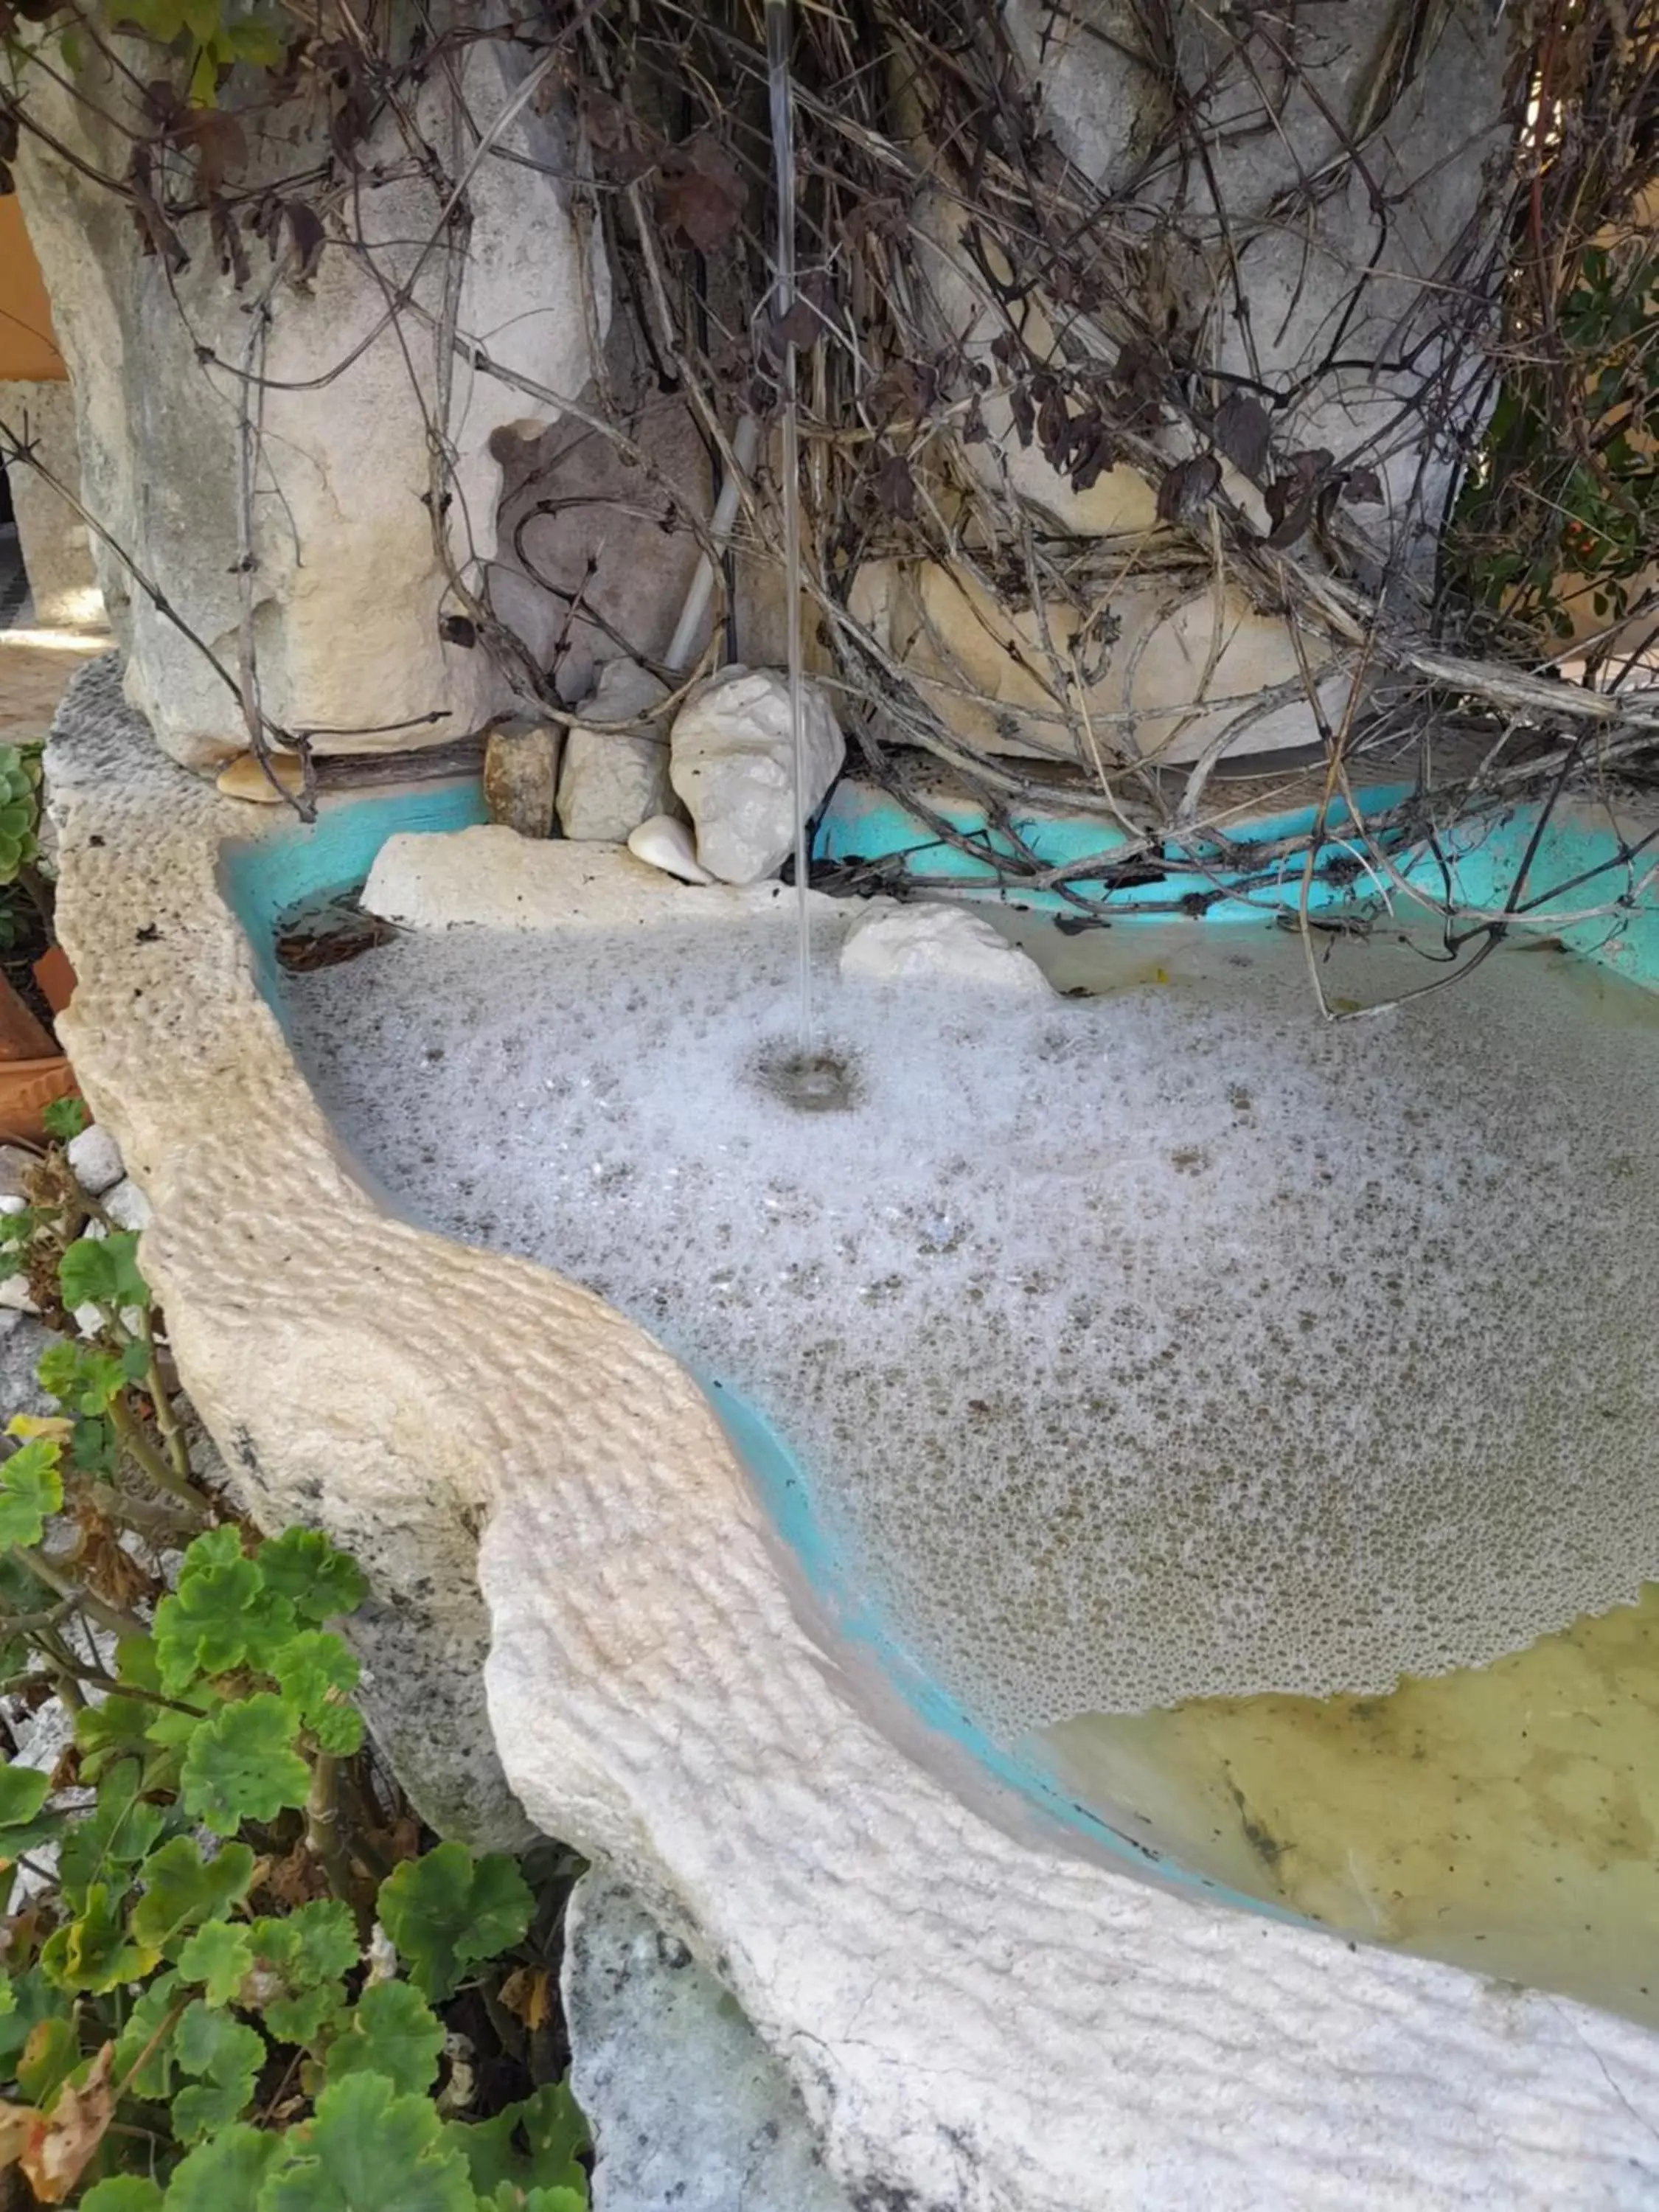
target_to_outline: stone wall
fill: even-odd
[[[591,331],[609,320],[608,276],[571,216],[568,125],[560,108],[514,99],[529,65],[516,48],[481,41],[466,46],[419,96],[434,147],[460,143],[459,105],[484,139],[464,181],[470,230],[453,272],[447,194],[409,160],[391,118],[349,165],[318,131],[293,143],[295,107],[244,112],[247,183],[277,185],[314,162],[340,189],[318,191],[326,236],[319,254],[301,256],[294,232],[279,222],[273,251],[248,236],[246,282],[224,273],[206,214],[179,218],[175,232],[188,262],[146,248],[131,207],[95,179],[125,173],[121,80],[94,65],[81,90],[107,106],[107,117],[40,72],[29,83],[30,111],[71,159],[26,132],[17,183],[76,386],[87,502],[132,566],[101,550],[98,561],[111,621],[127,657],[126,691],[175,759],[205,768],[247,746],[240,692],[251,664],[264,715],[326,750],[379,750],[449,739],[479,727],[509,695],[489,654],[442,626],[457,605],[431,514],[434,490],[447,496],[447,552],[475,590],[495,546],[498,434],[509,424],[539,432],[561,408],[440,346],[437,332],[453,307],[457,340],[485,345],[493,362],[562,398],[587,382]],[[447,440],[450,468],[434,480],[435,435]]]

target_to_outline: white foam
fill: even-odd
[[[458,1237],[534,1257],[592,1285],[766,1413],[800,1455],[854,1567],[926,1663],[994,1728],[1011,1732],[1210,1692],[1382,1691],[1399,1674],[1484,1662],[1659,1575],[1659,1341],[1653,1287],[1659,1243],[1659,1034],[1649,1001],[1545,952],[1499,953],[1469,982],[1370,1024],[1320,1024],[1295,943],[1270,930],[1124,930],[1048,949],[1120,987],[1105,998],[1028,1002],[837,980],[838,919],[819,925],[824,1030],[859,1073],[851,1111],[801,1115],[754,1079],[757,1058],[791,1023],[792,930],[774,918],[703,931],[500,935],[474,929],[402,941],[287,984],[296,1047],[344,1139],[410,1214]],[[1374,947],[1340,956],[1366,997],[1426,979],[1417,957]]]

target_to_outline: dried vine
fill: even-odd
[[[1480,190],[1452,251],[1404,276],[1413,195],[1469,150],[1446,143],[1407,167],[1409,116],[1480,0],[1401,0],[1387,13],[1362,78],[1345,84],[1320,51],[1310,12],[1028,0],[1009,11],[923,0],[828,0],[796,11],[800,291],[786,322],[775,313],[768,241],[769,165],[761,0],[555,0],[525,15],[297,7],[273,20],[275,60],[211,63],[217,106],[191,106],[204,56],[248,33],[217,16],[208,40],[173,22],[173,0],[126,0],[112,15],[27,0],[29,67],[64,68],[61,32],[94,46],[125,95],[110,102],[126,172],[103,179],[174,270],[204,240],[250,300],[249,342],[228,362],[204,343],[203,375],[237,389],[250,576],[259,469],[262,331],[276,286],[307,283],[325,252],[360,258],[380,286],[384,312],[343,358],[318,365],[319,389],[389,337],[403,347],[428,425],[434,539],[450,571],[452,634],[491,653],[544,712],[570,714],[557,664],[541,665],[495,611],[489,585],[495,517],[457,516],[447,385],[455,368],[487,371],[610,441],[655,520],[696,541],[725,586],[704,666],[735,645],[734,578],[775,566],[781,536],[775,472],[736,451],[744,417],[774,419],[786,349],[799,362],[816,649],[863,769],[900,797],[967,874],[1059,893],[1080,913],[1164,871],[1277,902],[1347,869],[1379,896],[1425,899],[1400,872],[1407,852],[1443,849],[1494,807],[1612,794],[1650,777],[1659,706],[1630,621],[1653,600],[1628,589],[1640,526],[1600,579],[1616,638],[1589,643],[1593,684],[1567,680],[1540,648],[1536,603],[1551,562],[1577,545],[1547,469],[1508,465],[1523,418],[1534,448],[1641,480],[1652,341],[1634,239],[1659,153],[1659,7],[1654,0],[1533,0],[1510,9],[1502,112],[1489,122]],[[480,40],[522,58],[515,102],[568,101],[576,136],[563,185],[602,241],[647,380],[684,406],[708,457],[707,505],[672,481],[642,425],[639,397],[611,375],[601,315],[585,301],[596,376],[587,392],[555,393],[494,354],[459,313],[471,185],[483,162],[527,158],[467,109],[459,64]],[[947,571],[986,632],[988,648],[1018,665],[1018,714],[941,649],[925,609],[896,642],[871,612],[868,580]],[[1125,635],[1121,610],[1135,595],[1212,610],[1186,718],[1164,710],[1156,743],[1134,691],[1151,631]],[[1067,153],[1047,103],[1079,41],[1129,86],[1139,119],[1108,175]],[[1437,903],[1449,945],[1489,941],[1521,915],[1618,923],[1649,880],[1635,852],[1613,863],[1606,884],[1548,888],[1522,881],[1501,915],[1459,909],[1449,887]],[[1309,754],[1269,764],[1248,787],[1256,812],[1313,805],[1315,826],[1299,836],[1241,842],[1232,764],[1267,716],[1297,708],[1318,734]],[[424,181],[432,217],[393,258],[368,240],[358,204],[364,173]],[[1282,628],[1292,651],[1282,681],[1227,696],[1223,634],[1237,612]],[[1019,823],[1046,805],[1098,816],[1101,851],[1065,869],[1031,851]],[[1613,270],[1613,386],[1583,386],[1585,255]],[[1314,296],[1329,210],[1348,210],[1344,281],[1299,355],[1283,359],[1282,335]],[[253,174],[249,134],[263,114],[299,104],[323,133],[304,137],[290,172]],[[251,622],[228,672],[260,754],[311,736],[275,728],[260,702]],[[1085,527],[1074,507],[1108,479],[1144,484],[1144,519],[1133,527]],[[1280,188],[1248,204],[1237,191],[1238,145],[1255,137],[1290,155]],[[25,72],[0,108],[0,155],[37,126]],[[1339,452],[1304,428],[1364,393],[1363,428]],[[1364,818],[1359,794],[1382,772],[1409,777],[1408,800]],[[989,834],[955,828],[939,793],[965,787],[982,805]],[[738,479],[738,520],[728,546],[708,527],[713,489]],[[1264,306],[1259,256],[1285,247],[1292,275]],[[567,629],[593,613],[589,577],[566,592]],[[133,60],[133,34],[172,58],[162,79]],[[1065,496],[1040,496],[1024,461],[1038,456]]]

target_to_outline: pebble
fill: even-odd
[[[669,815],[658,815],[636,826],[628,836],[627,847],[635,858],[687,884],[710,885],[717,879],[699,863],[690,831],[684,823]]]
[[[95,1124],[85,1129],[70,1140],[66,1149],[70,1168],[82,1189],[91,1195],[99,1197],[121,1182],[125,1172],[120,1152],[112,1136],[100,1125]]]
[[[122,1231],[140,1231],[149,1225],[153,1217],[150,1205],[142,1190],[129,1178],[125,1178],[105,1194],[102,1200],[105,1211]]]
[[[963,906],[926,902],[906,905],[877,899],[853,925],[842,951],[840,965],[843,976],[884,982],[933,982],[990,988],[1034,999],[1051,999],[1053,989],[1031,957],[1002,936],[989,920]]]
[[[675,803],[668,775],[669,756],[665,738],[656,726],[642,731],[605,726],[644,720],[668,694],[660,681],[632,659],[608,661],[600,671],[597,689],[582,709],[599,726],[574,726],[567,738],[558,788],[558,816],[564,836],[571,839],[624,842],[635,829],[650,818],[671,811]]]

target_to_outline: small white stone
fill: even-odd
[[[27,1210],[27,1201],[22,1196],[2,1195],[0,1199],[0,1216],[14,1215]]]
[[[152,1209],[143,1191],[129,1178],[125,1178],[105,1195],[102,1201],[106,1214],[124,1231],[140,1231],[149,1225],[152,1218]]]
[[[112,1136],[100,1124],[94,1124],[71,1139],[66,1149],[69,1165],[81,1188],[90,1195],[99,1196],[122,1181],[125,1170],[120,1152]]]
[[[853,925],[842,951],[840,965],[843,977],[887,982],[945,982],[1005,991],[1031,998],[1051,995],[1051,987],[1036,964],[1025,952],[1006,939],[988,920],[964,907],[937,903],[905,905],[875,900]]]
[[[627,835],[628,851],[647,864],[684,882],[704,886],[714,884],[717,878],[701,865],[686,824],[673,817],[659,814],[639,824]]]
[[[82,1337],[93,1338],[98,1335],[105,1326],[106,1317],[102,1308],[95,1303],[88,1302],[74,1309],[72,1316]]]
[[[793,848],[795,832],[794,757],[788,681],[781,672],[733,665],[694,691],[674,720],[671,743],[671,780],[695,823],[698,860],[720,880],[750,884],[776,873]],[[809,681],[803,685],[802,722],[805,810],[816,811],[841,769],[846,753],[843,736],[821,690]]]
[[[143,1310],[134,1305],[120,1310],[119,1318],[123,1327],[130,1335],[137,1336],[142,1334],[144,1327],[146,1316]]]
[[[600,671],[597,688],[582,709],[593,717],[594,727],[578,723],[568,733],[559,781],[557,807],[560,825],[566,839],[624,842],[635,827],[655,816],[669,812],[673,804],[667,741],[659,727],[633,732],[605,726],[636,722],[647,717],[667,695],[664,684],[634,660],[623,658],[607,662]]]
[[[21,1314],[36,1314],[40,1310],[30,1295],[27,1277],[21,1272],[0,1279],[0,1308]]]

